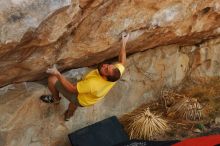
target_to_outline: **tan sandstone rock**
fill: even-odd
[[[219,77],[219,67],[220,59],[219,55],[220,13],[220,0],[182,0],[178,1],[170,0],[76,0],[72,0],[69,7],[70,0],[63,1],[29,0],[9,0],[0,2],[0,87],[6,86],[0,89],[0,145],[5,146],[69,146],[67,134],[73,131],[113,115],[119,116],[134,109],[141,104],[156,99],[163,88],[178,87],[188,79],[195,84],[202,84]],[[39,96],[48,92],[46,86],[35,82],[24,82],[28,81],[39,80],[46,77],[45,69],[55,63],[61,71],[74,68],[89,66],[117,56],[120,45],[120,35],[124,31],[130,32],[130,39],[127,46],[127,51],[129,55],[125,73],[122,78],[105,98],[94,106],[83,108],[79,108],[69,122],[63,122],[63,114],[69,103],[63,98],[61,104],[56,106],[43,103],[39,100]],[[79,79],[87,71],[86,67],[65,73],[65,75]],[[23,82],[18,84],[10,84],[16,82]]]
[[[2,39],[0,47],[0,86],[16,82],[36,80],[46,77],[45,69],[55,63],[59,65],[59,69],[62,70],[92,65],[117,56],[120,45],[120,36],[123,31],[130,32],[131,36],[128,45],[127,53],[132,53],[160,46],[175,44],[183,45],[196,44],[219,35],[220,15],[219,0],[207,0],[202,2],[199,0],[183,0],[179,1],[169,0],[158,1],[152,0],[147,1],[143,0],[123,0],[119,1],[113,0],[73,1],[71,7],[64,7],[58,10],[45,19],[37,28],[31,30],[27,27],[23,29],[22,34],[19,26],[12,28],[3,28],[1,34]],[[10,15],[0,16],[4,24],[13,14],[9,12]],[[29,6],[20,8],[19,4],[13,4],[14,8],[25,9]],[[15,18],[23,20],[20,14]],[[17,31],[19,35],[11,35],[10,33],[14,34]],[[41,6],[40,0],[35,2]],[[11,2],[6,5],[11,8]],[[4,36],[6,30],[9,34]],[[59,4],[60,7],[67,3]],[[38,16],[44,16],[39,12]],[[32,20],[36,16],[30,16]],[[35,10],[27,10],[27,12]]]

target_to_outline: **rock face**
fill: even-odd
[[[155,100],[158,96],[162,88],[170,88],[179,86],[188,80],[195,86],[199,84],[205,84],[212,79],[219,78],[220,74],[220,67],[215,67],[220,65],[219,51],[218,50],[220,46],[220,37],[203,43],[199,45],[195,46],[180,47],[179,45],[174,45],[159,47],[129,56],[126,71],[122,78],[102,101],[93,106],[84,108],[78,108],[73,118],[66,122],[63,121],[63,114],[68,104],[67,100],[63,99],[59,105],[55,105],[42,103],[39,99],[40,95],[48,93],[47,88],[43,85],[33,82],[16,84],[7,86],[1,89],[0,94],[0,124],[0,145],[5,146],[29,145],[32,146],[66,146],[70,145],[67,136],[68,133],[113,115],[119,116],[134,109],[141,104],[151,100]],[[88,69],[82,68],[65,73],[66,76],[79,79],[81,75],[85,73]],[[214,81],[218,82],[219,80]]]
[[[36,28],[37,28],[42,21],[48,16],[56,10],[65,6],[70,5],[71,1],[69,0],[62,0],[64,1],[56,0],[50,0],[52,1],[44,0],[36,0],[38,1],[32,0],[13,0],[3,1],[4,0],[0,1],[0,21],[1,19],[0,26],[1,30],[0,41],[1,43],[6,44],[12,42],[19,42],[24,34],[29,30],[27,29]]]
[[[120,34],[124,31],[130,32],[131,36],[127,51],[132,53],[160,46],[175,44],[182,46],[187,45],[198,44],[205,40],[219,36],[220,32],[220,4],[219,0],[207,0],[202,2],[199,0],[179,0],[181,1],[167,0],[160,1],[150,0],[146,1],[142,0],[123,0],[119,1],[109,0],[72,0],[72,6],[60,8],[65,5],[71,3],[68,1],[50,1],[40,0],[36,1],[18,0],[2,1],[1,12],[1,21],[0,68],[0,87],[11,83],[18,82],[36,80],[40,79],[46,76],[45,69],[53,64],[58,64],[60,70],[80,67],[92,65],[117,56],[118,50],[120,46]],[[48,13],[52,13],[50,16],[45,19]],[[33,29],[28,29],[31,27],[36,27]],[[59,9],[53,12],[57,7]],[[6,9],[11,8],[12,10]]]
[[[10,0],[6,1],[0,0],[0,88],[0,108],[0,146],[66,146],[70,145],[66,135],[75,130],[113,115],[119,116],[124,113],[132,110],[141,104],[157,98],[162,88],[177,87],[187,82],[191,85],[205,84],[212,80],[217,83],[220,75],[220,36],[220,0],[181,0],[177,1],[171,0],[82,0],[49,0]],[[54,63],[58,65],[59,70],[63,71],[68,69],[89,66],[117,56],[120,45],[120,36],[123,31],[129,32],[131,36],[127,46],[127,51],[130,55],[127,62],[126,71],[122,78],[105,98],[105,99],[93,106],[85,108],[79,108],[69,122],[63,122],[63,115],[68,103],[64,98],[59,105],[48,105],[39,101],[39,96],[48,92],[46,85],[34,82],[22,82],[38,80],[46,77],[45,70]],[[66,75],[79,79],[81,75],[88,69],[82,68],[67,73]],[[19,82],[24,83],[13,84]]]

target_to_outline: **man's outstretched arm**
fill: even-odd
[[[122,46],[119,53],[119,62],[123,64],[124,66],[126,62],[126,44],[128,40],[129,36],[129,34],[123,33],[122,34]]]

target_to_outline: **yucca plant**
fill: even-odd
[[[163,119],[158,115],[156,115],[150,112],[149,108],[143,108],[143,107],[136,110],[129,114],[124,115],[121,119],[121,121],[124,126],[130,137],[130,139],[140,139],[149,140],[153,138],[153,137],[163,133],[167,130],[169,129],[167,123],[167,121]]]
[[[194,120],[199,120],[201,119],[203,115],[202,108],[201,104],[196,100],[198,99],[192,98],[191,98],[187,97],[189,98],[184,98],[180,100],[175,104],[169,108],[168,108],[167,112],[168,116],[169,116],[186,120],[191,120],[196,121]]]

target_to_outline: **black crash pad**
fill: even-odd
[[[72,145],[73,146],[112,146],[119,143],[126,141],[128,141],[128,137],[124,130],[123,129],[122,125],[119,123],[118,119],[114,116],[109,118],[91,125],[76,131],[68,135],[69,138]]]

